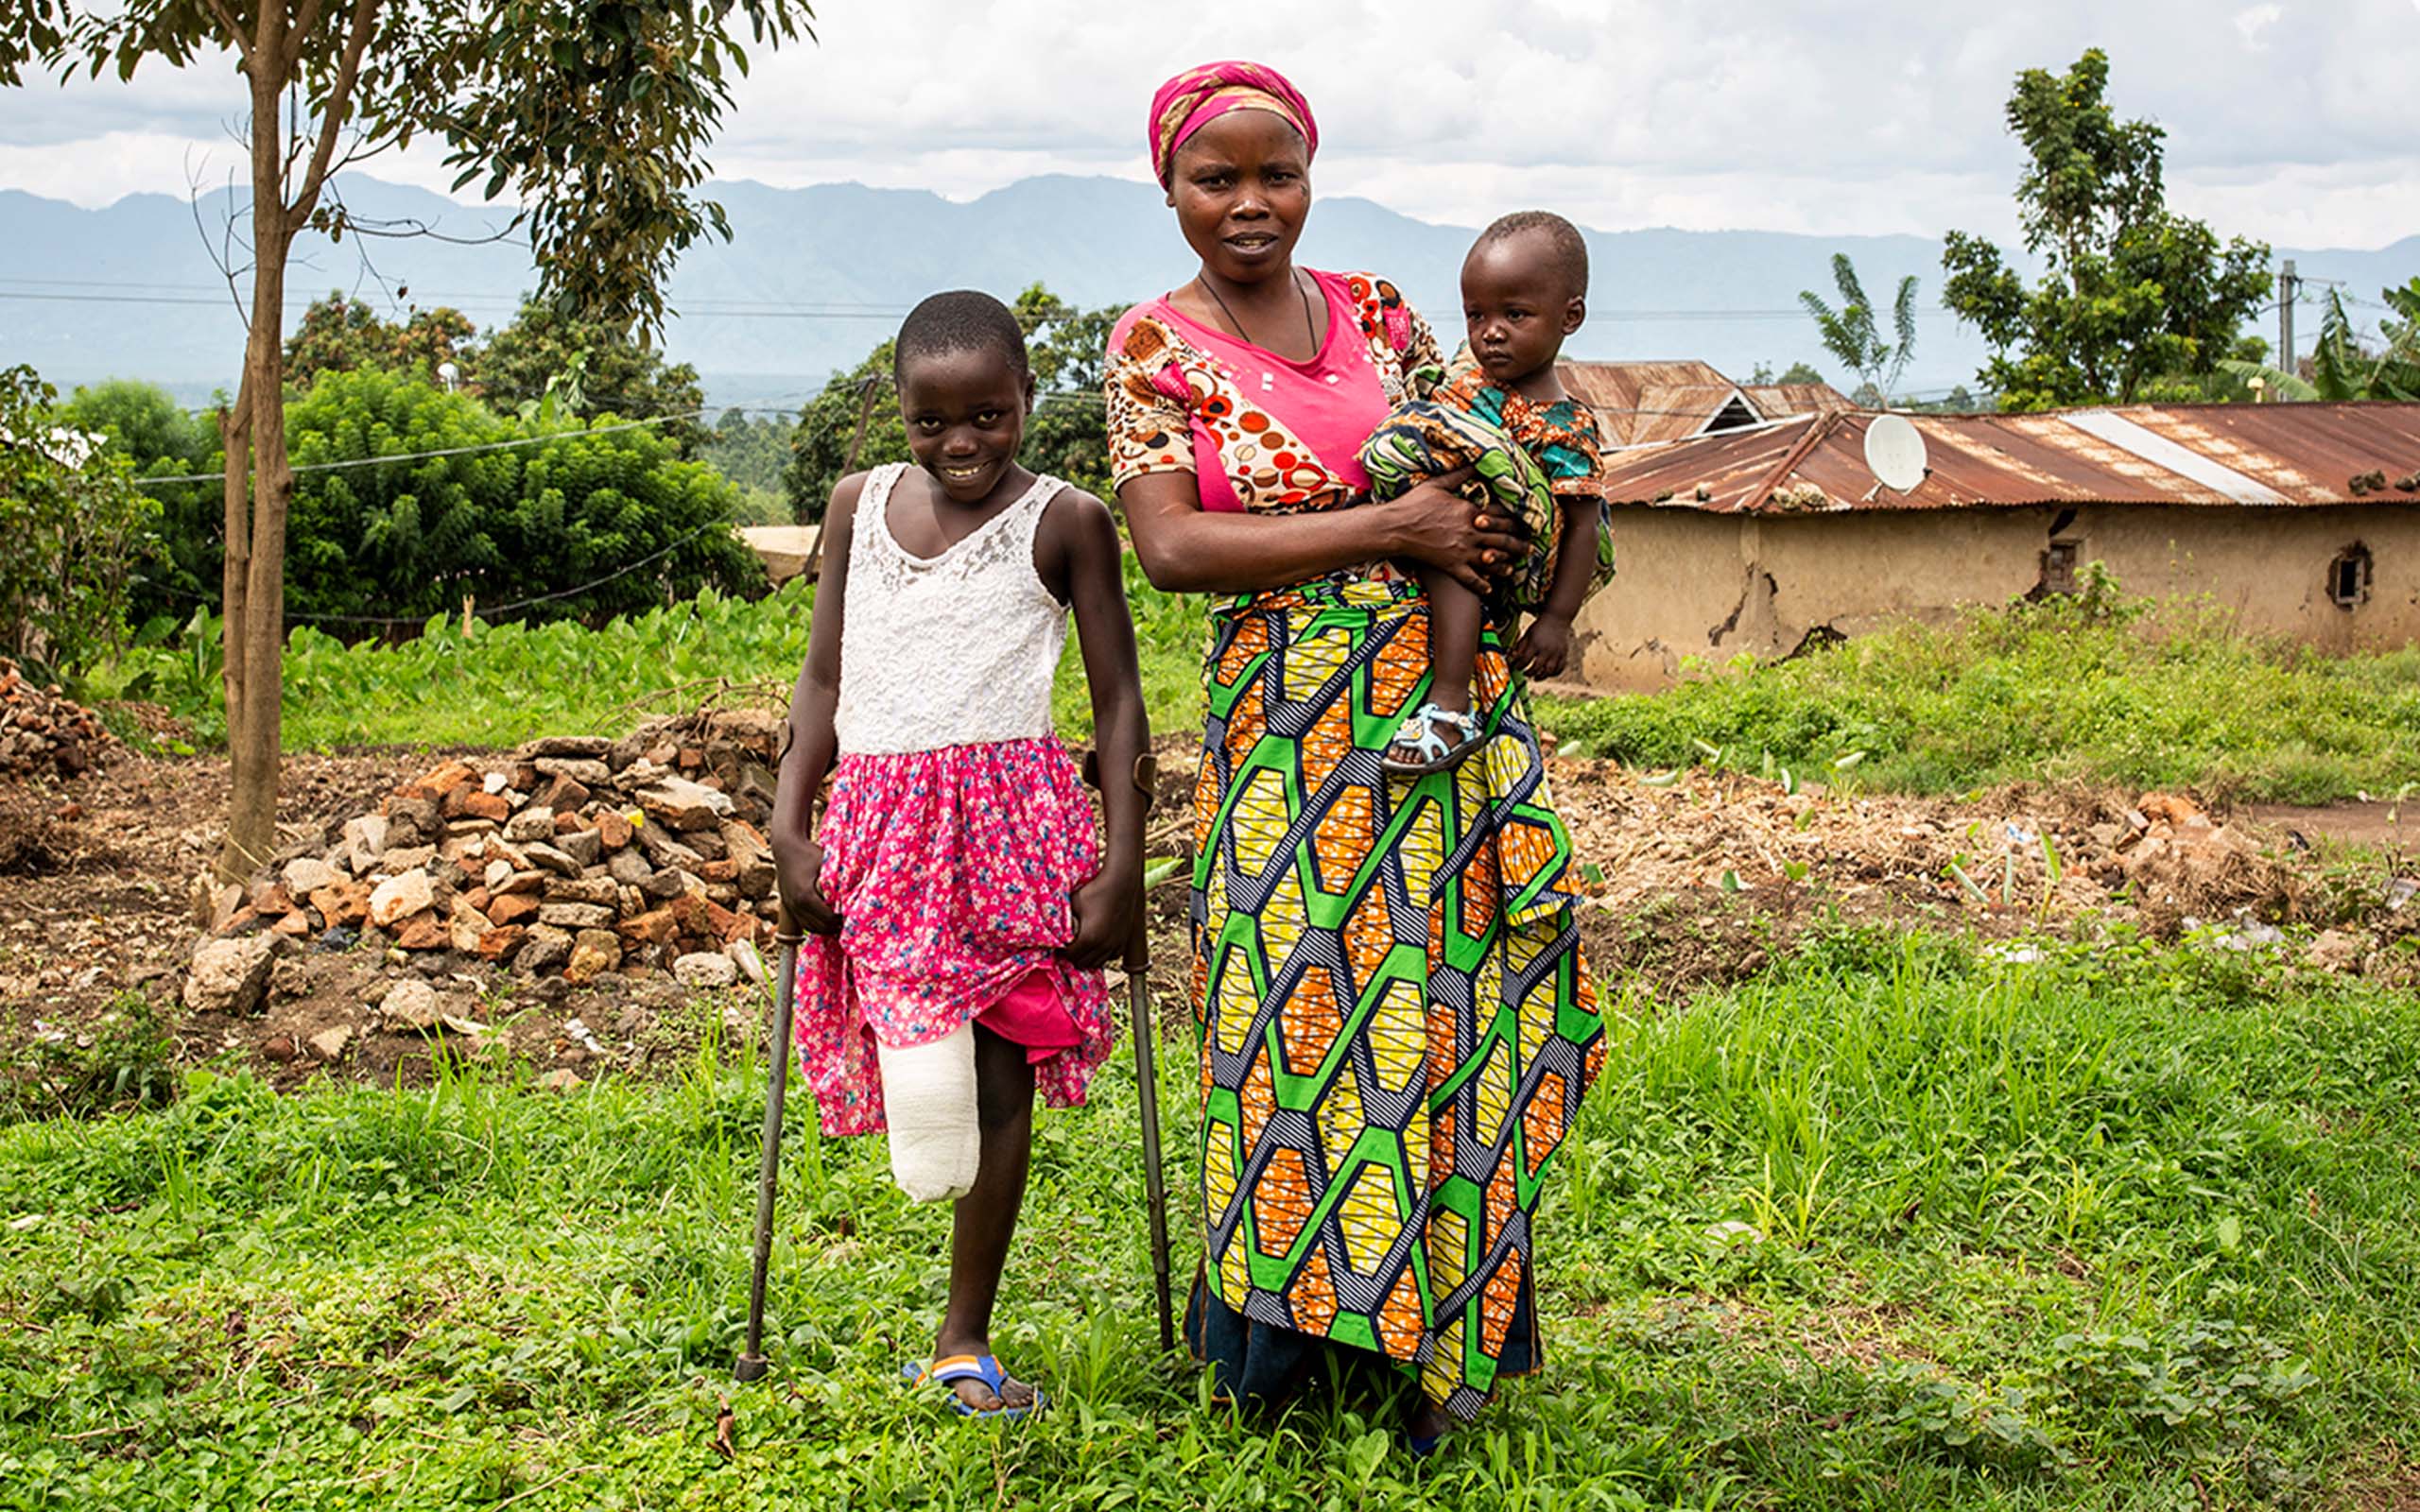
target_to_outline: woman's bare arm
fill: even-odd
[[[1426,561],[1483,593],[1490,577],[1509,569],[1520,542],[1502,517],[1485,515],[1453,490],[1473,473],[1468,467],[1429,481],[1392,501],[1296,515],[1255,515],[1204,511],[1193,474],[1172,471],[1132,478],[1116,490],[1145,574],[1164,591],[1216,593],[1262,592],[1300,583],[1340,569],[1391,558]]]

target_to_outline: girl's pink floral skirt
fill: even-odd
[[[796,986],[797,1039],[804,1080],[816,1097],[824,1132],[837,1135],[883,1132],[886,1126],[874,1040],[903,1048],[941,1039],[970,1019],[1026,1047],[1048,1107],[1081,1106],[1091,1074],[1112,1049],[1114,1022],[1102,972],[1075,970],[1058,953],[1072,936],[1071,891],[1098,869],[1093,811],[1075,764],[1060,740],[1046,738],[841,759],[818,838],[824,850],[821,889],[845,921],[839,937],[807,936],[800,950]]]

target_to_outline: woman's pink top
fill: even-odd
[[[1327,331],[1310,361],[1295,362],[1188,317],[1165,297],[1136,306],[1123,317],[1110,336],[1112,449],[1119,480],[1143,472],[1174,470],[1194,472],[1203,509],[1303,511],[1336,507],[1369,488],[1358,451],[1402,394],[1406,357],[1416,348],[1434,352],[1425,329],[1391,285],[1365,274],[1342,275],[1305,269],[1328,308]]]

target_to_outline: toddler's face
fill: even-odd
[[[912,456],[954,502],[979,505],[1014,464],[1031,395],[1031,375],[1020,375],[998,352],[982,349],[928,352],[912,360],[898,376],[901,411]]]
[[[1511,385],[1552,366],[1564,337],[1578,329],[1584,316],[1584,301],[1571,290],[1542,237],[1528,233],[1478,245],[1466,259],[1461,278],[1467,335],[1472,353],[1492,383],[1499,387]]]

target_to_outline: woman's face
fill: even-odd
[[[1175,154],[1167,198],[1176,211],[1182,232],[1206,270],[1233,284],[1253,284],[1286,273],[1311,203],[1306,147],[1300,132],[1270,110],[1231,109],[1194,134]]]
[[[957,351],[927,352],[912,359],[898,374],[900,408],[911,455],[952,501],[963,505],[981,504],[1015,463],[1032,389],[1030,374],[1019,375],[999,353],[982,347]]]

